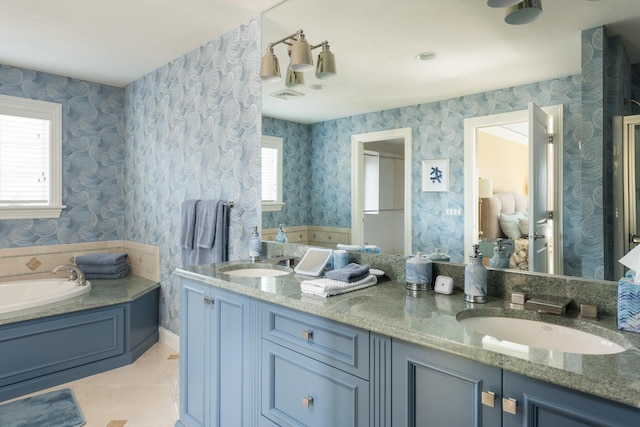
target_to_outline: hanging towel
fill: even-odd
[[[326,297],[345,293],[372,286],[377,283],[377,279],[375,275],[370,275],[359,281],[350,283],[328,279],[327,278],[321,279],[303,281],[301,284],[301,292]]]
[[[220,262],[228,261],[228,244],[230,209],[223,201],[218,201],[216,207],[214,234],[212,247],[207,248],[203,247],[196,243],[192,249],[182,248],[182,262],[185,267],[196,265],[209,264]],[[202,201],[196,206],[196,219],[195,223],[199,225],[203,224],[203,218],[211,216],[206,214],[209,209],[205,209],[209,203],[202,203]],[[200,229],[198,228],[194,234],[198,237]]]
[[[194,241],[196,222],[196,208],[199,201],[194,199],[186,200],[182,203],[181,218],[181,247],[190,250],[194,248]]]
[[[113,265],[123,263],[127,263],[128,254],[124,253],[93,253],[95,254],[90,254],[78,256],[75,257],[75,264],[94,265]]]
[[[197,212],[196,227],[197,245],[199,248],[212,249],[214,245],[214,241],[218,224],[217,221],[217,216],[221,202],[217,200],[201,200],[198,205]]]
[[[334,280],[339,281],[350,283],[359,281],[365,278],[369,275],[369,271],[370,267],[367,265],[360,265],[356,263],[351,263],[346,266],[342,268],[330,271],[325,274],[326,278]]]

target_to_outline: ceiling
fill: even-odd
[[[528,25],[512,26],[504,22],[505,10],[487,7],[486,0],[404,0],[400,2],[388,0],[288,0],[263,16],[263,54],[269,44],[302,28],[310,43],[316,45],[327,39],[336,57],[338,76],[331,80],[317,80],[312,72],[305,73],[306,86],[295,90],[305,93],[304,97],[285,101],[268,95],[285,87],[283,82],[276,84],[263,84],[263,114],[267,116],[308,123],[439,100],[581,73],[581,31],[606,24],[609,35],[622,35],[628,52],[634,63],[640,62],[640,0],[542,0],[544,13],[540,19]],[[274,48],[284,74],[288,60],[285,45],[279,45]],[[425,51],[436,52],[436,58],[430,61],[417,61],[414,55]],[[323,90],[312,90],[310,85],[320,83],[327,87]]]
[[[312,45],[328,40],[337,60],[338,76],[331,80],[317,81],[312,72],[306,73],[307,86],[295,89],[306,95],[287,101],[267,96],[284,88],[284,83],[263,85],[263,113],[268,116],[308,123],[442,99],[580,73],[581,30],[606,24],[610,35],[622,35],[632,62],[640,62],[640,19],[638,0],[543,0],[544,14],[540,20],[526,26],[511,26],[504,23],[504,10],[489,8],[484,0],[319,0],[288,0],[275,8],[282,0],[111,0],[0,0],[0,63],[117,86],[124,86],[135,80],[266,11],[263,21],[263,54],[268,44],[302,28]],[[422,51],[435,51],[436,59],[429,61],[416,61],[413,56]],[[275,47],[284,72],[287,62],[285,46]],[[324,90],[311,89],[310,84],[325,84]]]

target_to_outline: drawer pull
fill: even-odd
[[[506,412],[515,415],[517,414],[517,400],[512,398],[503,398],[502,400],[503,412]]]
[[[303,330],[302,333],[302,338],[307,341],[310,341],[313,337],[313,331],[311,330]]]
[[[490,391],[483,391],[482,394],[481,400],[483,405],[493,408],[494,408],[495,402],[495,393]]]
[[[302,403],[304,407],[308,408],[313,405],[313,401],[314,401],[313,397],[306,396],[302,398]]]

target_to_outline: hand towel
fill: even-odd
[[[326,297],[345,293],[372,286],[377,283],[377,279],[375,275],[370,275],[367,277],[359,281],[350,283],[328,279],[320,279],[303,281],[301,284],[301,292]]]
[[[202,248],[209,249],[213,248],[217,227],[217,219],[219,200],[202,200],[197,204],[196,215],[196,235],[197,247]]]
[[[96,273],[99,274],[116,274],[120,273],[129,269],[129,265],[125,262],[117,264],[110,265],[88,264],[76,264],[76,266],[82,270],[86,274]]]
[[[180,242],[182,248],[191,250],[194,246],[194,242],[196,221],[196,208],[199,201],[194,199],[186,200],[182,203],[181,218],[181,238]]]
[[[347,282],[347,283],[356,282],[365,278],[369,275],[369,265],[360,265],[356,263],[351,263],[346,266],[342,268],[335,270],[329,271],[325,274],[326,278],[338,281]]]
[[[126,264],[127,260],[128,254],[124,253],[93,253],[95,254],[90,254],[78,256],[75,257],[75,264],[94,265],[113,265],[125,262]]]
[[[218,262],[228,261],[228,245],[229,233],[230,207],[220,200],[217,204],[216,222],[215,227],[216,230],[213,242],[213,247],[209,248],[204,248],[195,243],[193,249],[182,248],[182,262],[185,267],[196,265],[210,264]],[[199,213],[203,213],[202,209],[197,209],[196,217]]]

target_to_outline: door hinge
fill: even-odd
[[[548,142],[549,144],[553,144],[554,142],[554,134],[548,134]]]
[[[554,213],[551,209],[549,212],[548,210],[548,217],[546,217],[550,220],[553,220],[554,218]]]

